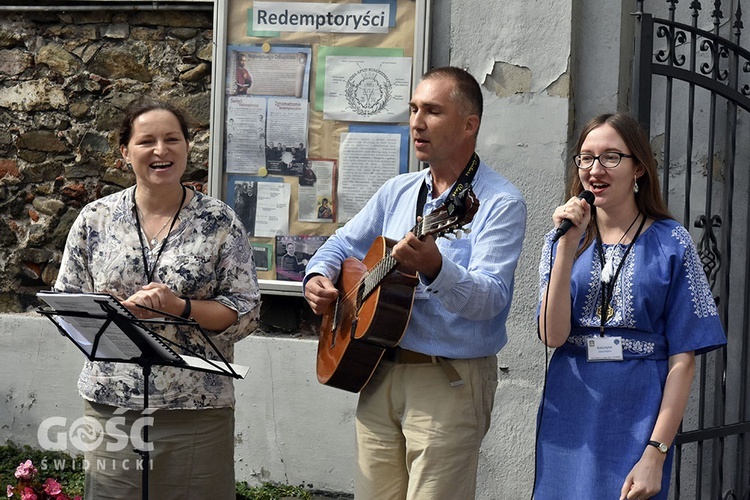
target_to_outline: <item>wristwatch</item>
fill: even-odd
[[[654,440],[650,440],[647,444],[656,447],[662,454],[666,454],[668,452],[669,448],[667,444],[659,442]]]

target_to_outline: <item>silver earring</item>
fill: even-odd
[[[637,181],[637,176],[634,181],[634,185],[633,189],[634,193],[638,193],[639,191],[639,187]]]
[[[133,168],[132,163],[128,162],[127,161],[126,165],[128,168],[128,169],[132,170]]]

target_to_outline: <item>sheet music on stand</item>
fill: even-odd
[[[145,320],[137,318],[113,296],[107,293],[67,293],[51,292],[40,292],[36,295],[51,307],[41,308],[37,311],[49,318],[63,335],[67,337],[92,361],[138,363],[143,369],[143,381],[144,413],[148,408],[149,386],[148,382],[153,366],[170,366],[219,374],[244,379],[250,368],[229,363],[197,322],[174,316],[162,311],[155,311],[165,317],[161,319]],[[180,325],[191,326],[197,329],[221,361],[210,360],[204,357],[177,354],[170,344],[183,350],[187,349],[155,333],[148,328],[147,324]],[[149,500],[149,466],[142,468],[142,500]],[[151,463],[149,446],[133,449],[147,465]],[[149,425],[143,425],[143,443],[149,443]]]
[[[58,328],[61,333],[69,338],[90,361],[104,361],[140,363],[144,355],[149,357],[152,364],[185,368],[231,376],[235,378],[244,378],[249,371],[249,367],[226,362],[207,336],[207,340],[221,358],[221,362],[210,360],[195,356],[179,354],[169,345],[171,342],[148,329],[147,324],[178,324],[191,325],[199,329],[205,337],[205,332],[193,321],[180,318],[170,319],[139,320],[113,296],[107,293],[67,293],[43,291],[36,295],[49,305],[51,309],[39,309],[40,313],[48,317]]]

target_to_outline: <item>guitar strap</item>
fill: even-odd
[[[471,158],[462,172],[459,176],[445,202],[446,205],[454,204],[456,198],[464,191],[470,187],[479,165],[480,161],[477,154],[473,153]],[[437,361],[447,377],[452,387],[461,387],[464,383],[460,375],[447,358],[436,356],[432,358]],[[423,211],[427,196],[427,183],[423,180],[418,197],[416,209],[416,219],[422,216]]]
[[[473,153],[471,158],[453,186],[451,191],[445,202],[449,207],[461,193],[470,187],[479,165],[480,160],[477,154]],[[423,216],[423,211],[427,196],[427,188],[426,181],[422,181],[416,207],[416,218]]]
[[[426,204],[427,192],[428,191],[426,182],[424,179],[420,188],[416,208],[416,217],[417,221],[423,214],[424,206]]]

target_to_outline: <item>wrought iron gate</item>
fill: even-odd
[[[750,222],[748,206],[750,198],[750,51],[741,45],[743,28],[741,0],[736,0],[727,6],[720,1],[706,2],[692,1],[681,10],[677,9],[678,0],[668,0],[659,7],[666,12],[662,19],[644,11],[644,1],[637,1],[635,50],[631,107],[634,114],[650,131],[659,159],[664,194],[674,215],[690,230],[696,242],[727,332],[728,348],[698,357],[694,393],[677,439],[672,494],[675,499],[750,499],[750,405],[747,397],[750,354]],[[730,11],[727,18],[723,9]]]

